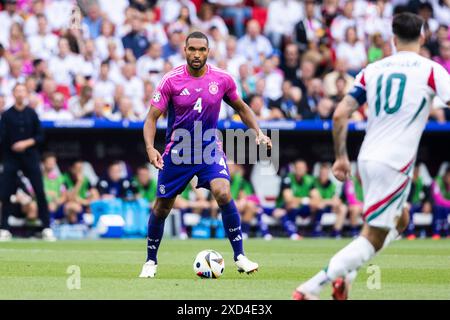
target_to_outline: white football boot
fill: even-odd
[[[0,242],[4,242],[11,241],[12,237],[12,235],[10,231],[8,230],[0,229]]]
[[[42,240],[50,242],[55,242],[57,240],[52,229],[50,228],[46,228],[42,230]]]
[[[140,275],[138,276],[141,278],[154,278],[156,274],[157,270],[157,266],[154,261],[150,260],[144,264]]]
[[[259,266],[257,263],[251,261],[245,256],[241,254],[240,254],[235,262],[235,263],[238,268],[238,272],[242,273],[245,272],[248,274],[252,273],[257,271]]]

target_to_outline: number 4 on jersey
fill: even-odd
[[[193,108],[193,110],[197,110],[199,114],[200,112],[201,114],[202,108],[202,98],[200,98],[202,97],[198,98]]]

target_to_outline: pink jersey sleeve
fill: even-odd
[[[237,87],[235,82],[231,76],[227,76],[226,79],[227,84],[227,88],[225,93],[225,97],[226,97],[231,101],[236,101],[239,97],[238,93],[237,92]]]
[[[437,183],[435,182],[433,182],[432,187],[432,195],[434,200],[437,205],[450,208],[450,200],[444,198],[444,197],[441,193],[441,191]]]
[[[151,105],[155,107],[164,113],[167,109],[170,98],[171,92],[170,88],[170,84],[167,77],[164,77],[159,84],[154,93],[151,101]]]

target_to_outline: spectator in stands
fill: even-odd
[[[110,113],[111,108],[112,110],[112,106],[111,104],[106,102],[102,97],[98,97],[93,99],[93,108],[92,112],[88,113],[83,117],[95,120],[105,120],[109,119]]]
[[[11,25],[9,38],[8,45],[8,53],[12,56],[16,56],[21,57],[22,52],[26,41],[23,31],[22,25],[16,22]]]
[[[275,48],[281,48],[284,39],[286,40],[291,38],[296,24],[304,17],[303,8],[298,1],[290,0],[277,0],[273,1],[270,1],[268,8],[268,15],[265,27],[265,31]]]
[[[49,61],[48,66],[51,74],[58,85],[62,85],[68,87],[72,85],[75,76],[79,70],[79,58],[75,54],[71,52],[68,39],[66,38],[60,38],[58,42],[58,54],[53,56]]]
[[[162,73],[164,66],[164,60],[162,57],[162,48],[160,44],[155,42],[150,44],[146,54],[139,58],[136,65],[137,69],[137,75],[142,79],[149,79],[153,75]]]
[[[445,237],[449,236],[448,232],[449,226],[448,220],[448,216],[450,212],[450,166],[448,166],[442,176],[438,176],[432,184],[431,189],[431,195],[433,203],[433,234],[432,238],[436,240],[441,238],[441,236]]]
[[[257,93],[249,97],[249,105],[258,120],[270,120],[274,118],[275,118],[278,113],[277,112],[270,109],[268,107],[265,103],[263,96]]]
[[[198,214],[202,216],[210,215],[210,211],[212,203],[212,201],[210,202],[201,191],[194,186],[192,180],[186,187],[180,195],[180,196],[176,198],[174,204],[173,208],[180,210],[181,220],[181,227],[180,238],[184,240],[188,238],[187,228],[185,222],[184,218],[186,213],[190,212]],[[215,205],[217,210],[218,208],[217,203]]]
[[[25,77],[23,73],[22,74],[23,66],[23,62],[20,58],[16,57],[11,59],[10,66],[9,65],[10,70],[9,75],[4,79],[4,83],[2,85],[2,91],[6,94],[10,96],[12,93],[14,87],[19,83],[24,83],[25,79]]]
[[[287,44],[284,50],[283,58],[281,64],[281,70],[283,71],[285,80],[290,81],[294,85],[299,86],[299,79],[298,74],[300,61],[298,48],[295,44],[291,43]]]
[[[219,16],[214,14],[214,9],[213,5],[205,1],[201,6],[198,16],[199,18],[195,26],[203,32],[207,34],[211,27],[216,27],[220,33],[224,37],[228,37],[228,29],[223,19]]]
[[[314,186],[314,178],[308,174],[308,168],[306,162],[303,160],[296,160],[294,163],[294,167],[293,172],[288,173],[282,180],[281,194],[287,214],[282,219],[284,229],[292,240],[298,240],[302,239],[298,232],[296,221],[297,216],[308,217],[314,214],[314,208],[310,208],[311,192]]]
[[[52,97],[52,102],[51,109],[44,111],[43,112],[39,117],[43,120],[49,121],[66,120],[73,120],[74,118],[73,114],[68,111],[69,110],[64,109],[65,103],[65,98],[63,94],[59,92],[55,92]]]
[[[133,103],[132,101],[129,97],[126,96],[122,97],[119,104],[118,111],[114,112],[109,118],[110,120],[115,121],[122,121],[126,120],[131,121],[139,121],[139,116],[134,112],[133,107]]]
[[[320,101],[323,97],[323,84],[321,78],[313,78],[307,82],[306,100],[306,104],[301,105],[301,111],[303,119],[314,119],[317,115],[317,108]]]
[[[275,112],[275,118],[282,118],[294,120],[301,120],[301,116],[299,108],[299,105],[302,95],[300,88],[293,86],[289,80],[284,80],[282,87],[282,97],[276,100],[271,102],[272,109],[274,112],[279,110],[279,114]]]
[[[239,74],[238,87],[241,95],[245,102],[246,101],[247,101],[249,97],[255,93],[256,89],[256,78],[253,74],[253,68],[247,64],[244,63],[239,66]]]
[[[346,77],[338,77],[336,80],[335,84],[336,88],[336,94],[331,96],[331,100],[335,103],[335,105],[341,101],[347,93],[347,88],[346,86],[347,82],[345,78]]]
[[[115,35],[115,25],[108,20],[103,20],[101,26],[101,32],[99,36],[95,38],[95,44],[97,56],[102,60],[107,59],[109,55],[108,48],[108,43],[111,42],[115,44],[115,48],[118,56],[123,57],[124,55],[124,50],[122,41],[117,37]]]
[[[193,23],[191,19],[189,8],[188,6],[182,6],[180,10],[180,13],[178,17],[174,22],[170,23],[167,29],[169,33],[173,32],[175,30],[179,30],[184,34],[189,34],[193,28]],[[164,42],[167,42],[167,38],[166,41]]]
[[[244,34],[244,29],[245,21],[251,18],[252,14],[252,9],[246,6],[244,0],[209,0],[210,3],[215,3],[219,8],[218,14],[225,19],[232,19],[233,33],[236,37],[241,38]]]
[[[257,20],[250,20],[247,24],[247,31],[245,35],[238,40],[237,47],[237,52],[242,55],[246,57],[254,66],[260,65],[261,62],[273,52],[272,46],[269,40],[265,36],[261,34],[261,28]]]
[[[336,57],[339,59],[346,60],[349,68],[348,73],[353,76],[356,76],[362,68],[366,66],[367,60],[367,56],[364,44],[362,41],[358,40],[355,27],[349,27],[345,33],[345,41],[341,41],[338,45],[336,49]]]
[[[268,58],[269,59],[265,59],[262,65],[262,69],[260,73],[256,74],[256,78],[265,78],[265,87],[264,96],[268,98],[273,101],[278,100],[282,95],[282,90],[283,76],[282,72],[278,69],[276,69],[274,65],[272,60]]]
[[[348,206],[349,219],[350,227],[350,237],[356,237],[359,233],[358,227],[359,221],[363,214],[363,204],[364,198],[362,186],[360,177],[358,171],[356,171],[355,175],[354,175],[344,183],[344,198]]]
[[[355,32],[357,27],[357,22],[353,15],[354,9],[354,0],[345,0],[341,15],[337,15],[332,21],[330,28],[332,37],[337,43],[339,43],[345,40],[347,31],[350,28],[354,28]],[[360,34],[358,37],[355,33],[356,38],[363,38],[362,34],[363,30],[360,30]]]
[[[64,204],[66,201],[66,189],[64,183],[64,179],[60,172],[58,167],[57,162],[56,154],[49,152],[44,154],[43,155],[42,165],[43,167],[43,175],[44,189],[46,197],[48,204],[48,209],[50,213],[52,219],[56,220],[60,220],[64,218]]]
[[[446,0],[431,0],[431,3],[433,7],[433,12],[435,16],[435,18],[438,22],[440,24],[449,25],[450,17],[450,3]]]
[[[422,177],[420,175],[420,167],[418,163],[414,168],[413,177],[411,183],[411,187],[410,192],[408,196],[407,203],[407,207],[409,210],[410,216],[410,220],[407,228],[405,232],[407,239],[412,240],[416,239],[414,220],[413,218],[415,213],[424,213],[431,214],[432,210],[430,199],[430,188],[424,184]]]
[[[331,120],[333,115],[335,105],[331,99],[327,98],[322,98],[317,105],[317,112],[315,116],[316,121],[317,120]]]
[[[246,57],[244,55],[237,53],[237,42],[236,37],[230,36],[226,39],[225,48],[225,55],[224,57],[227,61],[227,70],[233,77],[238,78],[240,73],[240,66],[247,63]]]
[[[43,0],[34,0],[33,2],[32,0],[30,11],[24,23],[24,32],[25,34],[28,38],[34,36],[39,33],[39,20],[41,16],[45,17],[45,5]],[[46,32],[50,31],[47,24],[46,26]]]
[[[136,193],[130,180],[126,177],[126,173],[123,172],[122,162],[118,161],[115,161],[110,164],[108,168],[106,177],[98,181],[97,188],[102,199],[113,199],[117,198],[126,199],[134,198]]]
[[[433,60],[440,64],[450,73],[450,40],[445,40],[440,44],[439,51],[439,56],[434,57]]]
[[[176,29],[169,33],[169,41],[162,47],[163,53],[162,52],[162,57],[166,60],[173,56],[180,54],[182,48],[183,42],[183,35],[180,30]]]
[[[58,49],[58,37],[50,32],[49,31],[47,18],[44,14],[40,14],[36,16],[37,20],[37,33],[33,35],[28,38],[28,42],[30,46],[31,53],[37,58],[47,60],[53,55],[57,54]]]
[[[194,23],[197,17],[196,12],[196,6],[192,1],[188,0],[166,0],[161,5],[161,20],[163,24],[169,24],[175,21],[179,15],[182,7],[184,6],[188,7],[191,21]]]
[[[75,118],[82,118],[93,111],[94,107],[93,94],[93,88],[89,85],[84,85],[80,90],[80,96],[76,95],[71,97],[68,102],[68,108]],[[98,84],[96,82],[96,87]]]
[[[149,42],[147,38],[144,33],[142,12],[141,14],[139,11],[134,11],[133,15],[131,19],[131,28],[130,32],[125,35],[122,39],[123,46],[125,50],[130,49],[133,54],[135,59],[139,59],[143,55],[144,55],[148,48]]]
[[[336,95],[338,90],[337,87],[337,79],[342,77],[345,81],[344,90],[345,93],[349,92],[354,82],[354,78],[347,73],[348,69],[348,64],[346,59],[337,59],[334,66],[334,70],[325,75],[323,82],[324,84],[324,92],[326,96],[330,97]]]
[[[315,0],[306,0],[304,3],[305,13],[305,17],[294,26],[294,32],[293,41],[297,47],[297,49],[303,52],[307,50],[309,43],[316,43],[325,35],[325,31],[322,24],[321,20],[318,18],[317,13]]]
[[[101,17],[101,13],[99,5],[97,3],[93,2],[88,6],[87,11],[87,15],[84,17],[82,22],[84,27],[87,32],[86,36],[92,39],[96,39],[100,34],[101,26],[102,26],[103,18]]]
[[[82,213],[89,213],[89,206],[91,202],[97,200],[99,197],[98,191],[93,187],[83,172],[83,162],[80,160],[75,160],[70,166],[68,172],[63,175],[64,183],[66,190],[66,196],[67,200],[64,206],[64,213],[69,223],[77,223],[82,221]]]
[[[136,175],[132,182],[134,187],[137,191],[137,196],[147,201],[151,205],[156,198],[157,186],[157,179],[153,177],[147,165],[140,165],[136,170]]]
[[[368,50],[368,63],[370,63],[374,62],[383,58],[383,52],[382,47],[384,42],[382,37],[380,33],[376,33],[371,36],[371,44]]]
[[[123,66],[122,71],[122,80],[120,84],[123,85],[124,95],[132,99],[133,110],[136,114],[140,114],[144,112],[145,108],[142,103],[142,99],[144,95],[144,89],[143,80],[136,75],[136,65],[133,63],[128,63]]]
[[[100,69],[98,77],[95,81],[95,85],[94,85],[92,93],[92,97],[96,98],[99,97],[103,97],[108,100],[109,100],[112,105],[112,102],[115,90],[115,83],[111,80],[110,73],[110,67],[108,61],[103,61],[100,66]],[[81,94],[82,96],[84,86],[81,90]],[[70,108],[70,103],[69,106]]]
[[[10,29],[13,23],[17,23],[22,24],[24,19],[18,14],[17,7],[17,0],[6,0],[5,2],[4,11],[0,11],[0,20],[2,24],[2,28],[0,28],[0,43],[5,44],[8,42],[8,38],[10,33]]]
[[[81,58],[80,56],[80,67],[81,69],[79,73],[85,79],[81,79],[80,83],[85,83],[85,82],[95,78],[97,76],[99,68],[101,63],[100,59],[96,56],[95,42],[91,39],[89,39],[84,42],[83,53]]]
[[[321,217],[323,213],[332,212],[336,214],[336,221],[333,227],[332,237],[340,238],[342,235],[342,231],[347,213],[347,206],[342,201],[338,192],[336,184],[330,180],[331,170],[331,165],[327,163],[320,163],[319,174],[315,179],[313,190],[311,192],[311,207],[317,208],[316,216],[314,219],[314,225],[313,236],[318,237],[322,236]]]

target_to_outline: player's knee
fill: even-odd
[[[219,205],[224,205],[228,204],[231,200],[231,195],[229,191],[227,190],[216,190],[214,194],[216,200]]]
[[[169,214],[171,210],[171,206],[162,204],[156,204],[153,209],[152,211],[155,216],[161,219],[165,219]]]

